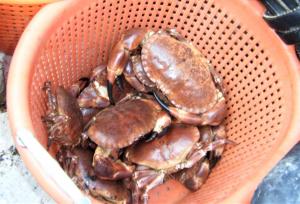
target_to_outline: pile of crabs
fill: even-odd
[[[102,65],[94,69],[89,78],[83,78],[68,88],[59,87],[53,92],[50,82],[46,82],[44,89],[48,98],[48,111],[43,118],[48,134],[48,146],[55,142],[60,148],[56,156],[62,167],[80,188],[96,198],[119,203],[146,203],[148,199],[148,191],[172,178],[176,179],[192,191],[199,189],[222,154],[224,150],[225,145],[232,142],[226,138],[226,134],[223,122],[226,114],[226,104],[221,79],[216,73],[207,59],[189,42],[173,29],[154,31],[138,28],[127,31],[122,35],[120,41],[113,47],[107,65]]]

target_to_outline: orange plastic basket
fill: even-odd
[[[147,1],[141,0],[74,0],[53,3],[46,6],[34,17],[22,36],[14,54],[9,75],[8,88],[8,112],[14,138],[21,156],[29,169],[45,190],[59,203],[71,201],[63,190],[64,186],[53,183],[43,166],[48,160],[38,163],[35,159],[35,155],[17,141],[15,137],[25,132],[33,134],[42,145],[46,146],[47,136],[40,117],[46,112],[46,99],[42,89],[43,83],[49,79],[55,86],[59,85],[68,86],[81,77],[88,75],[93,68],[102,63],[106,63],[111,49],[125,30],[134,27],[150,27],[156,30],[162,28],[175,28],[200,49],[211,62],[223,78],[228,106],[228,115],[226,119],[226,126],[229,139],[236,141],[238,145],[225,151],[223,158],[213,170],[205,185],[197,192],[191,193],[176,182],[171,180],[150,193],[150,203],[245,203],[249,202],[258,184],[269,171],[299,140],[300,130],[300,85],[299,64],[292,47],[284,44],[262,19],[263,8],[258,1],[240,0],[180,0],[176,1],[166,0]],[[46,152],[43,147],[39,152]]]
[[[40,10],[42,6],[49,2],[53,2],[55,0],[18,0],[20,1],[14,0],[5,0],[0,2],[0,50],[11,56],[17,44],[19,39],[25,28],[35,14]]]

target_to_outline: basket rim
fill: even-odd
[[[34,69],[33,68],[37,55],[43,47],[43,42],[47,41],[47,35],[44,34],[54,30],[55,22],[59,21],[63,15],[68,15],[68,12],[70,5],[74,5],[75,1],[62,1],[49,4],[45,6],[35,15],[22,34],[17,45],[11,62],[7,85],[7,109],[10,127],[11,127],[13,140],[18,151],[22,159],[26,166],[42,188],[58,203],[72,203],[72,201],[65,193],[58,190],[55,183],[49,181],[48,176],[44,173],[42,168],[34,159],[30,157],[30,152],[21,146],[16,141],[16,136],[18,132],[27,131],[31,133],[35,136],[34,129],[31,120],[25,120],[31,118],[30,113],[30,98],[29,93],[30,87],[30,83]],[[26,51],[29,47],[31,48],[31,52]]]
[[[31,5],[46,4],[58,1],[61,1],[59,0],[1,0],[0,3],[2,4],[17,5]]]
[[[43,170],[30,156],[29,152],[16,143],[16,133],[20,130],[26,130],[34,134],[34,129],[31,120],[26,120],[31,118],[29,101],[30,97],[29,93],[31,80],[33,76],[33,66],[39,53],[42,49],[49,36],[49,33],[53,33],[56,29],[55,25],[59,22],[62,16],[67,16],[71,14],[76,6],[82,3],[89,3],[91,0],[86,1],[82,0],[76,1],[65,1],[55,2],[44,7],[39,11],[26,28],[20,39],[13,56],[10,68],[10,72],[8,77],[7,94],[7,101],[9,120],[12,131],[12,136],[18,150],[25,164],[41,186],[59,203],[64,202],[69,203],[70,199],[64,194],[56,189],[54,184],[52,184],[47,180],[47,176],[43,174]],[[223,203],[244,203],[245,199],[251,199],[253,193],[259,183],[263,178],[280,159],[299,141],[300,131],[299,127],[300,119],[300,106],[296,106],[300,103],[300,80],[299,63],[295,54],[291,52],[291,47],[286,45],[280,40],[280,45],[286,52],[285,58],[291,77],[291,87],[294,94],[292,100],[293,109],[294,109],[290,125],[287,131],[286,139],[276,146],[276,152],[266,162],[264,168],[259,169],[252,177],[251,181],[248,181],[235,192],[228,196]],[[260,7],[259,3],[255,2],[252,8],[253,12],[257,12],[254,7]],[[230,4],[241,2],[246,2],[237,0],[235,1],[230,1]],[[31,52],[28,52],[28,47],[30,47]]]

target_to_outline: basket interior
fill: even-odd
[[[49,40],[45,43],[35,66],[30,93],[31,114],[33,125],[41,143],[46,146],[46,133],[40,117],[45,114],[46,106],[46,100],[41,88],[46,80],[52,81],[54,86],[61,85],[68,86],[81,77],[88,75],[93,67],[107,62],[111,48],[116,42],[122,32],[133,27],[149,27],[155,30],[162,28],[175,28],[201,50],[205,56],[209,59],[217,71],[223,78],[228,108],[228,115],[226,119],[226,126],[228,138],[238,143],[235,147],[227,149],[222,159],[214,169],[205,185],[198,191],[193,194],[204,203],[208,201],[219,201],[233,192],[241,185],[246,182],[272,153],[277,143],[283,139],[291,114],[291,104],[287,99],[291,97],[291,88],[286,80],[289,74],[287,70],[279,64],[277,59],[272,55],[273,50],[269,50],[262,39],[253,28],[249,27],[245,20],[241,21],[237,12],[226,7],[222,1],[190,0],[167,1],[163,0],[152,1],[132,0],[104,0],[100,1],[87,1],[70,16],[66,16],[57,27],[54,33],[49,34]],[[178,200],[190,193],[174,181],[171,181],[152,192],[150,200],[169,202]]]

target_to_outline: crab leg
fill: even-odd
[[[134,172],[133,177],[134,186],[133,193],[133,203],[135,204],[139,203],[141,199],[143,203],[147,203],[148,199],[148,193],[150,190],[163,183],[165,177],[165,173],[155,171],[150,169],[145,169],[143,170],[138,170]]]
[[[221,125],[214,127],[212,127],[213,132],[214,136],[214,139],[217,140],[221,139],[226,138],[226,133],[224,124],[221,124]],[[224,150],[224,146],[222,146],[214,150],[214,152],[216,157],[220,157],[222,154]]]
[[[232,141],[227,139],[220,139],[218,140],[213,142],[209,144],[204,146],[198,143],[196,147],[187,158],[187,161],[181,163],[177,165],[175,165],[177,166],[173,169],[169,171],[177,171],[186,168],[190,168],[196,163],[205,157],[208,151],[212,151],[221,146],[223,146],[226,144],[236,144]]]
[[[199,128],[201,137],[201,142],[205,144],[208,144],[215,140],[219,140],[226,137],[225,125],[223,123],[221,124],[213,127],[209,126],[201,126],[203,127]],[[221,146],[217,148],[210,152],[208,152],[208,154],[207,158],[209,159],[211,167],[213,167],[220,158],[224,150],[225,146]]]
[[[48,138],[47,149],[48,150],[52,144],[52,142],[60,142],[64,140],[64,135],[63,131],[65,126],[65,122],[69,119],[65,118],[67,117],[62,115],[57,115],[55,116],[54,116],[50,119],[52,124],[54,125],[49,126],[48,130],[49,134]]]
[[[145,86],[138,80],[133,70],[133,65],[131,60],[129,60],[125,68],[124,72],[124,76],[127,82],[133,87],[140,92],[147,92],[147,90]]]
[[[215,126],[220,124],[223,120],[226,115],[226,104],[225,99],[224,97],[220,97],[216,105],[209,111],[202,114],[195,114],[184,111],[175,107],[170,107],[163,101],[158,97],[157,93],[154,93],[155,98],[157,102],[161,105],[162,108],[168,112],[173,116],[182,122],[185,123],[196,125],[210,125]]]
[[[187,41],[181,34],[176,31],[176,29],[172,28],[174,29],[166,29],[166,31],[169,35],[178,40],[183,42],[187,42]]]
[[[49,111],[50,112],[54,112],[56,109],[57,104],[56,97],[53,95],[51,87],[51,83],[52,82],[48,81],[46,82],[45,83],[43,89],[45,91],[48,98],[48,105],[47,103]]]
[[[224,88],[222,83],[222,79],[221,77],[210,64],[211,63],[208,63],[211,75],[213,79],[216,86],[223,95],[224,95]]]
[[[206,125],[208,126],[202,126],[198,127],[198,128],[200,132],[201,137],[201,141],[203,144],[207,144],[212,142],[214,139],[214,134],[212,128],[213,127]]]
[[[220,159],[223,152],[224,152],[225,146],[220,146],[210,153],[209,161],[212,169]],[[214,136],[214,140],[217,140],[221,139],[226,138],[225,124],[221,124],[218,126],[212,127],[212,129]]]
[[[101,179],[108,180],[117,180],[127,178],[131,176],[133,171],[133,167],[126,164],[119,160],[114,160],[109,156],[110,152],[105,150],[98,146],[95,152],[93,160],[93,165],[95,172],[96,176]]]
[[[77,164],[78,162],[78,157],[74,155],[70,156],[67,160],[67,165],[68,171],[71,177],[73,177],[75,173]]]
[[[78,163],[78,159],[79,159],[77,155],[73,155],[75,154],[69,149],[63,148],[59,150],[56,156],[56,157],[58,161],[62,167],[67,173],[71,178],[75,175],[76,168]]]
[[[128,61],[129,57],[129,52],[134,50],[137,49],[137,48],[144,38],[144,37],[148,31],[145,29],[139,28],[135,28],[129,30],[122,35],[121,39],[113,48],[111,52],[110,59],[109,59],[107,68],[108,74],[107,78],[108,82],[107,83],[108,95],[111,103],[113,104],[114,102],[112,94],[112,86],[114,83],[116,78],[123,73],[123,71]]]

